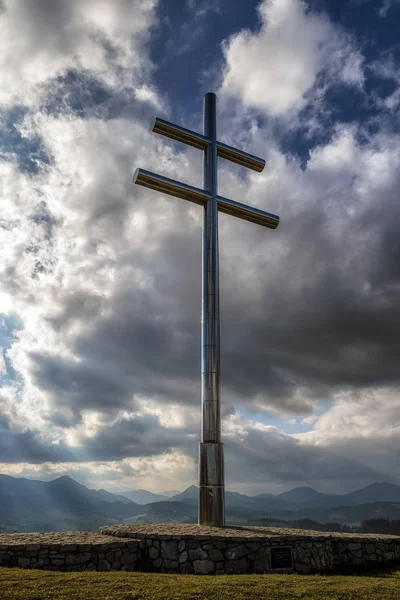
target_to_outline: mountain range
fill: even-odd
[[[114,494],[103,489],[98,490],[90,489],[66,475],[47,482],[13,477],[0,474],[0,531],[39,531],[94,530],[102,525],[120,523],[197,522],[198,488],[194,485],[179,493],[173,491],[157,494],[140,489],[127,491],[122,494]],[[400,519],[400,486],[387,482],[378,482],[346,494],[325,494],[308,487],[298,487],[278,495],[262,494],[251,496],[230,491],[225,491],[226,520],[228,524],[244,524],[248,522],[261,522],[265,518],[288,520],[311,519],[323,522],[358,523],[362,520],[377,518]]]

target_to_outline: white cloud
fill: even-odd
[[[225,47],[225,56],[226,64],[222,86],[223,91],[240,98],[246,106],[258,108],[274,116],[301,109],[305,105],[307,92],[315,85],[318,74],[325,70],[333,80],[359,85],[363,83],[362,56],[354,47],[349,37],[322,14],[313,14],[302,0],[265,0],[258,6],[262,23],[259,32],[242,31],[232,37]]]
[[[35,0],[28,2],[24,0],[5,0],[5,8],[0,15],[0,70],[2,83],[0,91],[0,106],[10,106],[16,103],[35,105],[39,103],[44,83],[70,69],[87,69],[106,84],[118,89],[138,84],[149,71],[151,64],[142,48],[147,40],[149,28],[154,18],[155,0],[98,0],[94,2],[90,0]]]
[[[378,12],[379,16],[383,18],[386,17],[389,11],[394,5],[398,4],[400,0],[383,0],[380,8]]]

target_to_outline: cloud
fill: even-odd
[[[6,0],[0,19],[0,37],[2,41],[2,50],[0,60],[0,70],[2,74],[2,87],[0,93],[0,105],[9,106],[18,102],[36,107],[40,101],[43,86],[50,80],[61,76],[70,69],[88,70],[107,86],[112,86],[115,90],[139,84],[152,66],[142,48],[148,38],[149,28],[154,17],[155,0],[117,0],[113,2],[102,0],[94,3],[90,0],[72,0],[66,3],[61,0],[36,0],[27,3],[23,0]]]
[[[146,44],[154,16],[153,3],[122,2],[76,3],[65,4],[36,2],[37,14],[31,18],[31,4],[8,3],[2,17],[12,33],[19,22],[26,36],[6,38],[8,50],[1,67],[9,84],[2,89],[4,158],[0,163],[2,194],[0,303],[10,322],[4,340],[6,370],[1,366],[1,464],[14,464],[14,471],[49,476],[67,471],[85,481],[124,486],[135,476],[139,487],[176,488],[195,481],[200,414],[201,208],[131,185],[134,165],[200,186],[202,158],[193,150],[185,150],[148,132],[149,110],[170,110],[153,83]],[[227,69],[222,89],[235,97],[232,106],[222,93],[220,128],[223,139],[267,158],[264,173],[247,175],[221,163],[219,193],[280,215],[280,227],[274,232],[220,214],[222,399],[228,485],[284,488],[309,482],[335,490],[398,475],[394,459],[400,446],[394,427],[398,373],[399,248],[397,227],[400,150],[399,137],[378,122],[374,134],[362,123],[335,123],[311,151],[303,166],[281,151],[273,129],[251,116],[250,106],[277,116],[301,109],[314,86],[334,81],[362,85],[362,61],[352,41],[323,15],[312,14],[300,1],[275,1],[261,4],[262,25],[258,34],[240,32],[226,44]],[[309,433],[296,437],[258,422],[238,419],[236,406],[289,418],[301,414],[311,427]],[[320,106],[309,105],[310,114],[319,127]],[[368,394],[379,387],[375,409]],[[26,81],[26,95],[21,99],[21,77]],[[326,418],[315,410],[326,402]],[[389,411],[385,393],[390,389]]]
[[[363,58],[356,48],[350,36],[338,27],[333,25],[323,13],[317,14],[307,9],[306,3],[299,0],[264,0],[258,7],[261,23],[260,29],[255,33],[245,30],[233,35],[225,45],[225,69],[223,74],[222,91],[240,98],[246,106],[263,110],[272,116],[282,115],[289,111],[299,111],[307,103],[307,93],[318,83],[318,77],[324,73],[328,79],[327,83],[321,81],[322,86],[334,83],[344,83],[350,85],[362,85],[364,79],[362,66]]]
[[[390,9],[395,5],[399,3],[399,0],[383,0],[380,8],[378,12],[379,16],[382,18],[386,17]]]

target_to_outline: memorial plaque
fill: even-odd
[[[271,547],[271,569],[293,569],[292,547],[279,547]]]

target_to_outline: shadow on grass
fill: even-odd
[[[342,575],[370,577],[394,577],[396,576],[400,578],[400,560],[392,560],[394,561],[389,561],[382,565],[360,566],[356,566],[354,565],[350,566],[336,567],[333,575]]]

